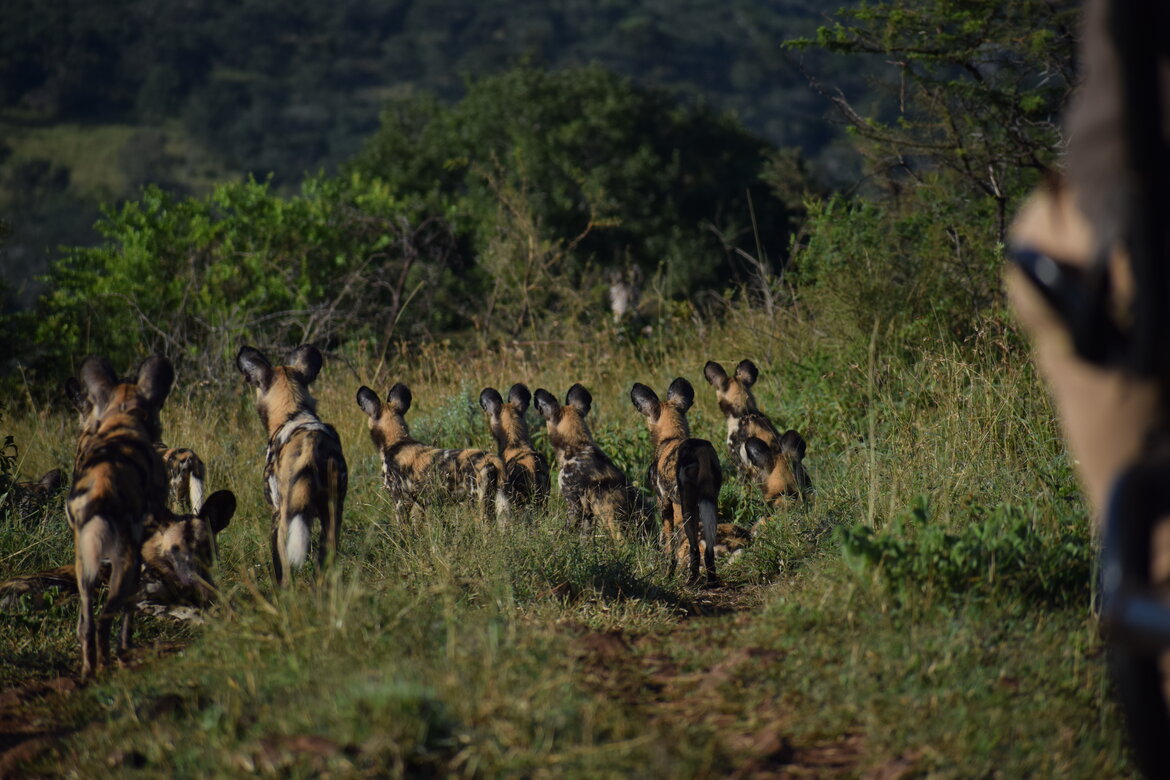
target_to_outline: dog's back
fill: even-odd
[[[488,417],[489,427],[496,442],[498,454],[503,463],[505,490],[515,505],[544,505],[549,494],[551,478],[547,459],[533,446],[525,415],[531,400],[531,394],[525,385],[518,383],[511,387],[506,403],[495,388],[485,388],[480,394],[480,403]]]
[[[614,538],[622,538],[625,528],[632,524],[643,525],[645,511],[640,492],[595,442],[585,421],[592,404],[592,397],[582,385],[574,384],[567,393],[565,405],[561,406],[548,390],[538,389],[534,397],[536,408],[546,421],[550,441],[556,454],[559,468],[558,485],[568,505],[571,519],[580,524],[599,520]]]
[[[237,366],[256,393],[258,415],[268,434],[268,443],[263,481],[266,499],[273,509],[271,545],[275,579],[283,585],[285,573],[303,564],[308,554],[313,519],[322,526],[318,548],[318,564],[322,569],[329,565],[336,553],[348,483],[348,473],[340,439],[335,429],[317,418],[315,401],[307,389],[321,371],[324,359],[313,345],[302,345],[292,352],[288,365],[274,366],[255,348],[244,346],[237,355]]]
[[[510,514],[511,502],[505,491],[505,466],[500,457],[488,451],[476,449],[445,449],[424,444],[411,437],[405,418],[413,399],[409,387],[397,382],[389,391],[384,404],[368,386],[359,388],[356,398],[358,406],[367,414],[371,440],[383,461],[384,485],[393,498],[400,513],[407,514],[424,503],[428,491],[434,491],[440,499],[474,499],[482,518],[505,520]]]

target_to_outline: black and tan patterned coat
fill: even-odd
[[[394,501],[400,516],[409,516],[415,509],[449,501],[472,501],[482,519],[506,520],[510,515],[511,503],[505,491],[503,462],[497,455],[481,449],[445,449],[424,444],[411,436],[404,417],[412,405],[412,393],[406,385],[397,382],[388,393],[384,404],[369,387],[361,386],[356,395],[357,404],[367,416],[371,440],[382,460],[384,485]]]
[[[263,476],[265,496],[273,511],[271,546],[275,580],[282,585],[287,573],[303,564],[308,554],[310,533],[315,519],[319,523],[318,566],[322,570],[331,563],[336,554],[348,484],[348,473],[340,439],[335,429],[317,417],[316,402],[307,389],[322,369],[323,357],[313,345],[302,345],[291,353],[288,365],[274,366],[255,348],[244,346],[237,355],[237,366],[256,393],[257,411],[269,439]]]

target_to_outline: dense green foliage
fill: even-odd
[[[579,268],[588,262],[604,267],[640,265],[649,273],[662,265],[669,294],[704,288],[732,275],[739,264],[731,249],[753,247],[752,207],[766,247],[776,254],[785,246],[789,227],[783,207],[771,195],[759,176],[772,146],[750,134],[731,118],[681,104],[662,91],[638,89],[629,81],[596,67],[552,72],[522,67],[472,84],[465,99],[448,109],[431,100],[409,98],[393,101],[383,114],[383,125],[351,166],[386,180],[396,193],[436,196],[466,225],[481,253],[498,234],[501,190],[517,191],[545,238],[582,236],[571,259]]]
[[[263,344],[367,339],[385,345],[400,323],[399,314],[409,295],[415,305],[398,336],[419,336],[443,322],[450,309],[434,303],[452,286],[450,275],[464,264],[449,226],[396,199],[383,184],[355,175],[343,178],[307,180],[300,195],[282,198],[257,181],[223,185],[206,198],[179,198],[149,187],[141,199],[108,212],[98,226],[106,240],[98,248],[75,247],[52,271],[52,292],[44,299],[35,325],[38,343],[56,348],[43,356],[51,368],[70,357],[98,351],[123,364],[142,351],[168,353],[181,362],[188,358],[215,377],[245,339]]]

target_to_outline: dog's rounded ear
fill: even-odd
[[[412,401],[412,396],[411,392],[407,386],[401,382],[395,384],[390,390],[387,395],[387,404],[397,411],[398,414],[405,415],[411,407]]]
[[[539,388],[535,393],[534,398],[534,404],[538,413],[547,420],[554,423],[560,409],[560,405],[552,394],[543,388]]]
[[[584,386],[579,383],[575,383],[568,391],[566,397],[566,404],[574,407],[583,418],[587,415],[591,408],[592,402],[592,396]]]
[[[713,361],[709,361],[705,364],[704,371],[704,375],[707,381],[719,391],[725,391],[729,384],[729,379],[724,369],[719,363]]]
[[[510,389],[508,395],[508,402],[512,404],[520,415],[525,415],[531,399],[531,394],[527,386],[522,383],[516,383]]]
[[[750,360],[744,359],[737,365],[736,372],[736,378],[748,388],[755,383],[758,377],[758,369]]]
[[[236,496],[229,490],[219,490],[212,494],[204,503],[199,512],[199,516],[209,524],[213,533],[218,534],[228,526],[236,510],[237,504]]]
[[[357,404],[370,418],[375,420],[379,418],[381,414],[381,402],[375,392],[366,386],[362,385],[358,390],[356,396],[356,400]]]
[[[749,461],[764,472],[770,472],[774,462],[774,454],[765,442],[757,437],[751,437],[746,440],[745,447]]]
[[[70,377],[64,381],[63,389],[66,396],[74,407],[83,417],[89,414],[92,409],[92,403],[76,378]]]
[[[635,408],[652,422],[656,422],[661,411],[661,403],[655,392],[645,384],[636,383],[631,387],[630,398]]]
[[[296,348],[291,355],[289,364],[294,370],[303,384],[309,385],[316,379],[323,365],[323,357],[317,348],[311,344],[304,344]]]
[[[803,437],[797,431],[789,429],[782,437],[780,441],[780,450],[789,457],[797,461],[801,461],[804,457],[806,452],[807,444]]]
[[[175,375],[172,364],[165,356],[155,355],[148,358],[140,365],[137,376],[137,385],[141,394],[155,407],[160,407],[168,395],[173,385]]]
[[[493,417],[497,417],[503,404],[503,400],[497,389],[490,387],[483,389],[479,397],[479,402],[484,411]]]
[[[266,391],[270,385],[273,377],[273,370],[271,365],[262,353],[250,346],[242,346],[238,353],[236,360],[237,367],[251,385],[261,391]]]
[[[95,355],[91,355],[84,359],[79,372],[79,384],[84,390],[87,400],[96,410],[99,415],[103,413],[111,393],[118,382],[117,377],[109,363],[103,358]]]
[[[693,387],[689,381],[682,377],[678,377],[671,384],[668,389],[667,394],[668,401],[674,402],[676,406],[684,413],[688,411],[693,404],[695,395]]]

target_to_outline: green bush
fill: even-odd
[[[280,197],[266,184],[252,180],[221,185],[208,197],[179,199],[155,187],[145,188],[140,199],[107,211],[97,226],[105,239],[98,247],[73,247],[50,273],[51,291],[41,300],[36,339],[47,352],[41,363],[61,375],[71,360],[90,351],[104,354],[121,368],[143,354],[163,352],[179,363],[189,362],[210,379],[229,369],[241,342],[281,346],[311,341],[326,346],[345,340],[370,339],[384,350],[392,336],[417,334],[452,326],[455,307],[430,304],[459,287],[450,272],[462,266],[463,259],[449,225],[397,197],[384,183],[355,174],[344,178],[309,178],[298,196]]]
[[[876,572],[891,591],[904,595],[925,591],[942,598],[1012,594],[1028,601],[1050,604],[1087,603],[1090,592],[1093,552],[1087,524],[1083,518],[1068,518],[1054,530],[1040,526],[1033,510],[1004,504],[989,510],[975,506],[967,523],[954,533],[929,520],[928,500],[923,496],[906,515],[895,519],[888,527],[880,531],[864,525],[843,526],[837,533],[846,559],[855,570]]]
[[[752,199],[765,246],[777,251],[786,244],[789,227],[784,208],[759,178],[771,145],[743,129],[735,120],[700,107],[684,106],[666,92],[641,88],[599,66],[551,71],[524,66],[470,84],[464,99],[447,109],[430,97],[408,97],[394,102],[383,112],[382,125],[353,163],[354,169],[389,180],[396,191],[414,193],[452,206],[479,250],[489,246],[497,228],[498,192],[502,185],[525,193],[527,204],[548,238],[568,240],[592,227],[569,260],[579,272],[589,262],[606,267],[636,264],[649,271],[664,266],[668,291],[677,294],[716,284],[738,269],[734,246],[755,247],[747,198]]]

